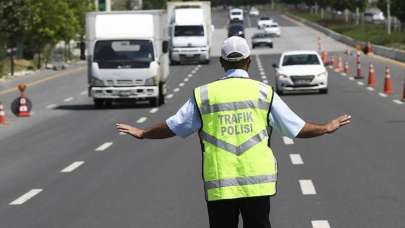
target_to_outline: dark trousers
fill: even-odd
[[[235,199],[226,200],[210,201],[207,202],[208,212],[209,218],[210,228],[238,228],[239,216],[241,214],[244,228],[271,228],[269,217],[270,209],[270,196],[264,196],[262,197],[255,197]]]

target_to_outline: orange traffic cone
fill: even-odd
[[[4,107],[2,103],[0,101],[0,125],[5,125],[6,123],[6,118],[4,110]]]
[[[343,69],[342,56],[341,58],[339,55],[338,60],[335,67],[335,71],[337,72],[341,72]]]
[[[20,97],[19,100],[19,105],[18,116],[21,117],[29,117],[30,115],[30,113],[28,109],[27,99],[24,97]]]
[[[371,62],[369,65],[368,83],[368,86],[373,87],[375,87],[377,83],[376,76],[373,64]]]
[[[367,46],[367,54],[372,54],[373,52],[373,50],[372,45],[370,41],[368,41]]]
[[[403,90],[402,101],[404,101],[405,103],[405,80],[404,78],[403,86]]]
[[[327,64],[327,52],[324,50],[323,49],[321,56],[322,62],[325,64]]]
[[[332,69],[334,65],[335,60],[334,62],[334,56],[330,56],[329,64]]]
[[[392,78],[391,80],[390,68],[388,67],[386,67],[385,75],[384,80],[384,93],[388,95],[391,95],[393,93]]]
[[[348,75],[350,72],[349,65],[347,61],[346,61],[344,65],[344,73]]]
[[[28,105],[28,97],[27,99],[24,93],[26,89],[27,86],[24,84],[20,84],[19,83],[18,88],[20,92],[20,95],[18,105],[19,103],[18,110],[18,117],[29,117],[30,115],[30,111]]]

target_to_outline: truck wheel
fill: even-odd
[[[104,102],[104,100],[102,99],[95,99],[93,100],[94,102],[94,106],[96,109],[100,109],[103,108]]]
[[[320,89],[319,92],[322,94],[328,94],[328,88],[324,89]]]
[[[208,60],[204,60],[203,63],[204,64],[209,64],[210,63],[210,59],[206,59]]]
[[[113,104],[113,100],[109,99],[104,101],[104,106],[108,108],[111,108]]]
[[[161,82],[159,85],[159,105],[161,105],[165,104],[165,95],[163,93],[163,85]]]
[[[150,100],[150,105],[153,107],[159,107],[160,106],[160,102],[159,95],[158,97],[152,98]]]

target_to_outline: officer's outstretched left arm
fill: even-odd
[[[143,129],[131,126],[126,124],[120,123],[116,123],[116,128],[121,132],[131,135],[136,138],[139,139],[145,139],[143,138],[150,139],[162,139],[172,137],[176,135],[169,129],[169,128],[165,122],[162,122],[149,129]]]
[[[332,120],[325,124],[307,123],[306,122],[304,126],[301,130],[296,137],[299,138],[308,138],[320,136],[325,134],[329,134],[334,132],[341,127],[350,123],[351,123],[351,116],[346,114],[344,114]]]

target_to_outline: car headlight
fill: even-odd
[[[104,86],[104,84],[103,80],[93,77],[91,79],[91,85],[96,86]]]
[[[144,85],[147,86],[155,86],[157,83],[157,76],[156,76],[146,79]]]
[[[318,73],[317,77],[326,77],[327,75],[327,73],[325,72],[323,72],[319,74]]]

